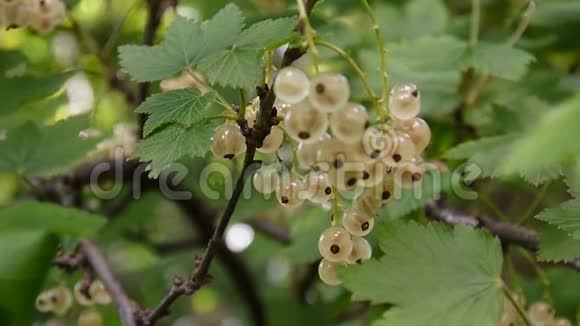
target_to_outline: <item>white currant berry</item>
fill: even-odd
[[[359,264],[370,259],[372,255],[372,249],[370,245],[366,239],[356,236],[352,237],[353,247],[350,255],[346,261],[350,264],[355,264],[355,263]]]
[[[394,150],[389,154],[382,158],[384,162],[389,165],[395,166],[403,162],[413,160],[417,155],[417,150],[415,144],[411,138],[407,133],[403,132],[398,132],[395,138],[394,146]]]
[[[100,326],[104,325],[103,317],[102,316],[99,312],[92,310],[88,311],[86,311],[80,314],[78,318],[78,326]]]
[[[553,322],[554,318],[554,311],[551,305],[547,303],[543,302],[536,302],[529,307],[528,312],[528,316],[532,324],[540,326],[547,326]]]
[[[563,318],[558,318],[553,322],[551,326],[573,326],[571,322],[567,319]]]
[[[230,122],[226,122],[220,126],[214,131],[212,147],[211,150],[214,156],[228,159],[232,159],[246,151],[246,146],[245,139],[238,125]]]
[[[110,295],[101,280],[97,280],[93,281],[89,289],[89,293],[91,297],[96,303],[106,305],[106,304],[110,304],[112,300]]]
[[[372,230],[374,226],[374,219],[369,217],[365,214],[353,209],[347,209],[344,214],[343,219],[343,225],[346,230],[349,233],[354,236],[360,237],[368,235]]]
[[[284,125],[288,133],[295,141],[308,143],[309,142],[313,142],[319,139],[326,132],[328,125],[328,118],[326,114],[317,110],[307,103],[300,103],[289,110],[284,119]]]
[[[279,203],[284,207],[290,208],[294,208],[299,206],[303,204],[304,199],[302,193],[304,189],[304,186],[301,180],[297,179],[284,178],[280,181],[280,185],[276,191],[276,196]]]
[[[90,297],[90,292],[84,291],[83,288],[84,284],[81,282],[77,282],[74,287],[73,290],[74,297],[79,304],[83,306],[91,306],[95,304],[95,302],[91,296]]]
[[[392,133],[380,130],[379,128],[371,127],[366,129],[363,135],[361,143],[362,148],[362,152],[364,156],[364,161],[372,161],[381,159],[386,156],[390,155],[395,149],[396,145],[396,140]]]
[[[354,163],[352,164],[347,164],[345,168],[337,169],[331,169],[329,172],[331,183],[335,186],[337,190],[341,191],[352,191],[356,189],[358,185],[362,184],[363,170],[364,166],[361,164]]]
[[[26,1],[8,1],[0,5],[0,18],[7,27],[12,28],[24,27],[30,24],[33,17],[34,12],[34,8],[31,4]]]
[[[360,141],[366,129],[369,125],[369,119],[367,111],[365,107],[359,104],[353,103],[349,103],[333,112],[330,121],[330,126],[334,136],[343,141],[349,143]]]
[[[420,111],[420,93],[415,85],[408,83],[393,87],[390,94],[388,103],[391,114],[397,119],[404,120],[408,120],[417,116]]]
[[[318,246],[321,256],[325,259],[331,262],[345,262],[352,250],[352,243],[350,234],[342,227],[334,226],[325,230],[320,236]]]
[[[336,272],[336,268],[342,266],[346,265],[343,263],[331,262],[325,259],[322,259],[319,264],[318,269],[318,273],[320,278],[325,284],[329,285],[334,286],[338,285],[342,283]]]
[[[253,177],[253,183],[256,190],[260,193],[265,194],[269,194],[274,192],[279,187],[280,181],[280,174],[277,166],[273,164],[271,165],[266,165],[259,168],[255,173]]]
[[[256,150],[263,153],[270,154],[276,152],[280,148],[283,143],[284,139],[284,133],[280,127],[276,126],[272,127],[269,135],[265,138],[261,147]]]
[[[345,143],[335,138],[323,140],[318,149],[317,154],[317,165],[321,170],[330,171],[342,170],[346,163],[352,163],[357,161],[356,153],[353,146]]]
[[[53,308],[52,310],[54,314],[58,316],[62,316],[66,314],[71,307],[73,303],[73,297],[69,289],[64,286],[58,286],[50,291],[51,299],[53,303]]]
[[[347,78],[340,74],[334,74],[326,73],[318,75],[311,83],[310,88],[310,94],[309,98],[314,107],[324,112],[329,112],[336,111],[347,103],[350,96],[350,87]]]
[[[325,140],[332,138],[326,133],[316,141],[311,143],[304,143],[302,142],[298,144],[296,152],[298,162],[302,168],[307,169],[315,169],[318,163],[318,152]]]
[[[66,6],[61,0],[35,0],[29,24],[33,29],[42,34],[46,34],[52,31],[57,26],[63,22],[66,17]]]
[[[46,291],[41,293],[37,296],[37,297],[35,301],[35,307],[38,311],[43,312],[48,312],[54,309],[54,304],[52,300],[52,295],[50,291]]]
[[[422,119],[418,117],[408,121],[402,120],[394,120],[394,126],[399,129],[405,132],[410,136],[416,147],[417,154],[423,153],[427,147],[431,140],[431,131],[429,125]]]
[[[304,197],[315,203],[323,203],[328,201],[332,196],[333,192],[333,188],[329,177],[327,173],[318,171],[320,172],[312,171],[314,172],[309,173],[305,180],[305,193]]]
[[[412,189],[423,181],[426,171],[426,165],[424,164],[411,161],[407,161],[400,164],[396,169],[394,174],[394,178],[396,185],[404,189]]]
[[[308,96],[310,87],[310,83],[308,78],[304,72],[294,67],[287,67],[280,70],[277,75],[274,84],[274,91],[277,97],[284,102],[291,104],[295,104],[300,102]]]
[[[277,117],[284,118],[287,113],[292,109],[293,105],[288,103],[283,102],[283,101],[278,98],[276,98],[274,105],[277,111]]]
[[[387,175],[391,175],[394,171],[394,167],[386,164],[382,161],[372,161],[364,165],[364,169],[362,175],[362,180],[361,178],[362,184],[366,187],[372,187],[376,186],[382,182]]]

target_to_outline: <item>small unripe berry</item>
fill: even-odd
[[[295,104],[300,102],[308,96],[310,87],[310,83],[308,78],[303,71],[293,67],[287,67],[280,70],[277,75],[274,84],[274,91],[276,95],[280,100],[290,104]]]
[[[529,307],[528,312],[528,316],[532,324],[540,326],[548,326],[553,322],[554,318],[554,311],[551,305],[547,303],[543,302],[536,302]]]
[[[310,86],[311,88],[309,98],[314,107],[323,112],[331,112],[339,109],[346,104],[350,96],[350,87],[347,79],[343,75],[337,74],[331,74],[325,73],[318,76],[312,81]]]
[[[72,295],[69,289],[63,286],[60,286],[50,290],[51,299],[53,304],[53,308],[52,310],[54,314],[58,316],[62,316],[66,314],[72,305],[73,301]]]
[[[232,159],[246,151],[246,146],[245,139],[238,125],[230,122],[226,122],[220,126],[214,131],[213,142],[211,150],[214,156],[227,159]]]
[[[104,324],[103,319],[100,313],[96,311],[88,311],[81,313],[78,319],[78,325],[81,326],[101,326]]]
[[[331,262],[325,259],[322,259],[318,267],[318,273],[320,278],[325,284],[333,286],[338,285],[342,283],[336,272],[336,268],[340,266],[346,266],[342,263]]]
[[[83,283],[81,282],[77,282],[74,287],[73,290],[74,297],[79,304],[83,306],[91,306],[95,304],[95,303],[94,299],[90,296],[90,291],[86,294],[83,290],[82,292]]]
[[[89,289],[89,294],[90,292],[91,297],[96,303],[101,304],[110,304],[112,301],[111,297],[105,287],[101,280],[94,280]]]
[[[50,291],[46,291],[41,293],[37,296],[35,303],[35,307],[38,311],[43,312],[48,312],[54,309],[54,305]]]
[[[352,250],[352,243],[350,234],[342,227],[334,226],[327,229],[321,234],[318,245],[319,251],[323,258],[331,262],[345,262]]]

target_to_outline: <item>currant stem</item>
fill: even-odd
[[[478,42],[479,35],[479,31],[481,12],[481,1],[479,0],[472,0],[472,13],[471,18],[470,41],[470,45],[473,46]]]
[[[321,46],[332,50],[348,62],[355,71],[359,77],[363,84],[363,86],[370,97],[377,114],[379,121],[382,122],[384,121],[384,111],[380,108],[379,103],[379,98],[375,93],[370,86],[368,79],[365,73],[349,54],[345,51],[331,43],[319,40],[315,43]]]
[[[333,196],[332,201],[333,199],[332,206],[332,215],[331,224],[332,226],[336,226],[337,222],[336,222],[338,214],[339,214],[339,203],[338,192],[336,188],[336,187],[333,186]]]
[[[319,71],[319,55],[318,51],[314,42],[315,32],[312,27],[310,23],[306,9],[303,0],[296,0],[299,11],[300,19],[302,23],[304,36],[305,36],[312,59],[314,68],[316,73],[320,72]]]
[[[291,171],[292,177],[302,176],[298,171],[297,167],[298,165],[298,161],[297,148],[296,144],[290,137],[288,133],[285,128],[280,125],[274,127],[280,128],[283,131],[285,139],[287,140],[289,145],[290,145],[292,154],[291,165],[292,163]]]
[[[549,280],[543,270],[539,265],[535,259],[530,253],[526,251],[521,248],[517,248],[518,253],[532,266],[541,283],[544,290],[544,298],[549,302],[547,303],[553,304],[553,298],[549,288],[550,284]]]
[[[232,114],[236,115],[239,113],[232,109],[229,105],[227,105],[220,101],[213,101],[211,102],[220,106]]]
[[[240,105],[238,114],[238,118],[242,119],[245,117],[247,102],[246,93],[244,89],[242,88],[240,88]]]
[[[511,294],[508,288],[507,288],[503,282],[501,287],[505,297],[509,300],[516,309],[517,312],[524,322],[526,326],[532,326],[532,325],[525,312],[521,306],[517,303]]]
[[[382,74],[382,78],[383,86],[381,98],[379,102],[384,106],[385,111],[387,110],[388,88],[388,76],[387,69],[386,52],[382,35],[375,15],[367,0],[359,0],[365,9],[373,25],[373,27],[379,52],[380,66]]]

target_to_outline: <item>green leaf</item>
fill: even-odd
[[[449,159],[465,159],[479,168],[481,173],[468,173],[465,177],[465,181],[472,181],[478,178],[493,178],[504,177],[516,174],[521,176],[528,182],[536,186],[559,177],[561,173],[561,166],[547,167],[539,171],[527,169],[522,169],[515,171],[507,172],[501,168],[507,156],[513,152],[518,140],[521,138],[521,134],[507,134],[505,135],[482,138],[476,140],[465,142],[449,150],[444,156]]]
[[[522,50],[511,47],[505,44],[498,44],[483,42],[479,42],[474,46],[467,47],[464,60],[465,68],[472,67],[480,73],[507,79],[510,80],[519,80],[527,71],[528,65],[535,59],[532,55]]]
[[[199,68],[206,76],[211,84],[218,84],[227,87],[250,89],[258,84],[261,74],[261,68],[257,51],[243,48],[235,48],[224,50],[212,56],[205,59],[200,63]]]
[[[136,112],[141,113],[150,113],[144,127],[143,136],[146,137],[154,131],[167,124],[177,123],[184,127],[188,128],[208,117],[206,108],[215,98],[215,92],[209,92],[203,95],[196,89],[184,89],[156,94],[150,97],[137,108]]]
[[[296,22],[296,17],[289,17],[287,18],[282,18],[274,20],[270,19],[251,25],[250,27],[243,31],[239,38],[234,44],[238,47],[242,47],[250,49],[261,50],[289,37],[293,32]]]
[[[414,39],[426,36],[440,35],[445,31],[448,21],[448,16],[447,9],[443,1],[437,0],[412,0],[404,2],[403,8],[398,8],[391,4],[377,3],[375,11],[383,36],[386,40]]]
[[[231,3],[222,9],[210,19],[206,21],[202,24],[202,30],[204,35],[205,53],[213,53],[221,50],[233,44],[240,34],[244,25],[244,19],[241,11],[235,4]]]
[[[139,158],[143,162],[150,162],[149,167],[151,177],[157,177],[162,170],[182,157],[187,156],[192,158],[204,156],[209,150],[211,143],[211,136],[214,130],[217,125],[217,121],[207,121],[205,120],[189,128],[184,128],[177,125],[170,125],[151,135],[138,143],[134,156]]]
[[[380,227],[377,231],[381,250],[385,253],[379,260],[372,259],[364,264],[351,267],[338,271],[347,289],[353,291],[354,300],[369,300],[373,303],[388,303],[394,305],[376,325],[428,325],[463,326],[477,321],[477,325],[496,325],[502,313],[503,297],[500,286],[501,280],[502,253],[499,241],[488,233],[465,226],[456,226],[452,229],[443,224],[433,223],[423,226],[415,223],[395,222]]]
[[[0,74],[0,98],[2,98],[2,104],[0,107],[0,117],[7,115],[14,112],[22,106],[33,101],[45,98],[57,92],[63,87],[64,83],[70,76],[70,74],[63,74],[41,77],[33,77],[29,76],[10,78],[5,77],[4,74]]]
[[[4,325],[30,325],[34,314],[34,301],[41,289],[46,275],[51,267],[51,262],[56,252],[56,248],[58,243],[57,238],[39,230],[20,230],[0,228],[0,261],[4,262],[0,266],[0,292],[4,298],[10,299],[0,300],[0,318]]]
[[[512,173],[524,170],[529,171],[538,171],[558,165],[574,158],[580,153],[580,142],[574,141],[578,135],[578,121],[580,121],[580,95],[576,95],[571,99],[561,104],[556,108],[544,114],[539,122],[513,146],[513,150],[507,153],[505,162],[501,170],[505,173]]]
[[[0,210],[0,229],[14,229],[41,230],[46,232],[77,237],[94,235],[102,227],[106,224],[106,219],[100,216],[88,213],[72,208],[67,208],[49,203],[43,203],[32,201],[24,201]]]
[[[553,262],[569,262],[574,260],[580,258],[580,239],[575,239],[563,231],[554,226],[547,224],[543,228],[539,238],[539,245],[538,258],[540,261]]]
[[[23,53],[19,51],[10,50],[8,51],[0,51],[0,76],[5,76],[6,72],[13,68],[17,67],[18,65],[26,63],[26,58]]]
[[[59,122],[51,126],[38,126],[32,123],[27,123],[7,132],[6,140],[0,142],[0,172],[18,173],[35,176],[47,176],[67,170],[70,166],[78,162],[89,152],[94,149],[100,139],[98,137],[86,139],[80,137],[79,132],[90,127],[88,117],[80,116]]]
[[[565,177],[565,182],[569,188],[569,193],[576,198],[580,198],[580,159],[577,159],[575,162],[566,168],[564,173]]]
[[[574,199],[563,203],[557,207],[544,210],[543,212],[536,216],[536,218],[555,226],[564,231],[569,235],[576,239],[580,240],[580,199]]]

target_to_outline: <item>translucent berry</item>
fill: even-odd
[[[50,291],[46,291],[41,293],[37,296],[37,297],[35,301],[35,307],[38,311],[43,312],[48,312],[54,309],[54,304],[52,300],[52,296]]]
[[[54,314],[58,316],[62,316],[66,314],[71,307],[73,302],[72,294],[69,289],[63,286],[60,286],[50,290],[50,298],[53,304],[53,308],[52,310]]]
[[[293,67],[287,67],[280,70],[278,73],[274,83],[274,91],[276,95],[280,100],[290,104],[295,104],[300,102],[308,96],[310,87],[310,83],[308,78],[303,71]]]
[[[281,146],[284,140],[284,132],[279,127],[275,126],[271,128],[270,134],[265,138],[261,147],[256,150],[263,153],[270,154],[276,152]]]
[[[214,156],[227,159],[232,159],[246,151],[246,146],[245,139],[238,125],[230,122],[226,122],[220,126],[214,131],[213,142],[211,150]]]
[[[331,262],[345,262],[352,250],[352,243],[350,234],[342,227],[334,226],[325,230],[320,236],[318,246],[321,256],[325,259]]]
[[[343,169],[347,163],[353,163],[357,161],[353,146],[351,146],[335,138],[323,140],[317,152],[317,165],[321,170],[328,171],[334,171]]]
[[[293,106],[292,104],[289,104],[282,101],[278,98],[276,98],[274,105],[277,111],[277,116],[283,118],[284,118],[286,114],[290,111]]]
[[[253,177],[253,183],[256,190],[260,193],[265,194],[269,194],[274,192],[279,187],[280,179],[280,175],[277,166],[273,165],[265,165],[258,169],[255,173]]]
[[[396,184],[394,180],[394,176],[390,176],[386,175],[381,184],[374,188],[369,190],[373,192],[377,199],[382,200],[380,201],[384,204],[394,199],[396,189],[395,188]]]
[[[403,162],[413,160],[417,155],[417,150],[415,144],[411,138],[407,133],[403,132],[398,132],[395,139],[394,146],[394,150],[388,155],[383,158],[384,162],[389,165],[395,166]]]
[[[573,326],[571,322],[567,319],[563,318],[557,318],[552,324],[552,326]]]
[[[327,115],[317,110],[307,103],[301,103],[295,106],[285,115],[284,124],[288,133],[295,141],[308,143],[309,142],[313,142],[319,139],[326,132],[328,125],[328,119]]]
[[[104,325],[104,323],[103,318],[99,312],[91,310],[92,311],[87,311],[80,314],[78,320],[78,326],[100,326]]]
[[[340,266],[346,266],[342,263],[331,262],[325,259],[322,259],[318,267],[318,271],[320,279],[326,284],[333,286],[338,285],[342,283],[336,272],[336,268]]]
[[[303,204],[304,199],[302,194],[304,187],[303,182],[297,179],[292,180],[289,178],[285,178],[280,181],[281,183],[276,192],[277,199],[280,204],[285,207],[292,208],[298,207]]]
[[[409,161],[401,163],[396,169],[394,176],[395,183],[400,187],[404,189],[413,189],[417,185],[421,184],[424,178],[426,171],[426,166],[425,164]]]
[[[83,283],[81,282],[77,282],[74,287],[73,291],[74,297],[79,304],[83,306],[90,306],[95,304],[95,302],[91,296],[90,297],[90,293],[86,293],[83,289]]]
[[[111,301],[111,297],[108,292],[101,280],[94,280],[89,289],[89,292],[94,301],[99,304],[110,304],[112,300]]]
[[[424,152],[431,140],[431,131],[429,125],[422,119],[418,117],[408,121],[395,120],[394,125],[397,128],[405,132],[410,136],[416,147],[417,154]]]
[[[359,264],[365,261],[370,259],[372,255],[372,249],[368,241],[360,237],[356,236],[352,237],[353,247],[350,255],[346,261],[350,264],[355,264],[355,263]]]
[[[343,168],[339,169],[332,169],[329,171],[329,175],[331,183],[335,186],[337,190],[341,191],[352,191],[356,189],[362,182],[364,164],[356,163],[347,163]]]
[[[334,136],[343,141],[348,143],[352,143],[360,141],[366,128],[369,126],[368,115],[366,108],[359,104],[353,103],[349,103],[333,112],[330,121],[330,126]]]
[[[323,203],[329,201],[333,194],[333,188],[329,178],[328,174],[324,172],[312,172],[305,178],[305,193],[304,197],[315,203]]]
[[[324,140],[328,140],[332,137],[326,133],[316,141],[311,143],[299,143],[297,147],[297,158],[298,162],[302,168],[309,169],[314,169],[318,164],[318,152],[322,145]]]
[[[420,111],[420,93],[415,85],[408,83],[406,84],[398,85],[392,88],[389,98],[389,108],[392,115],[397,119],[404,120],[408,120],[412,119],[418,115]]]
[[[548,325],[553,321],[554,317],[554,311],[551,305],[547,303],[543,302],[536,302],[529,307],[528,312],[528,316],[533,325]]]
[[[314,106],[316,108],[324,112],[331,112],[337,110],[346,104],[350,96],[350,87],[348,81],[345,76],[338,74],[321,74],[311,81],[310,89],[310,101]]]
[[[369,234],[372,230],[374,226],[374,219],[368,217],[368,215],[362,213],[356,210],[350,209],[345,211],[343,219],[343,226],[351,235],[359,237],[365,236]]]
[[[388,165],[381,161],[373,161],[364,165],[364,169],[362,175],[362,184],[366,187],[372,187],[376,186],[382,182],[386,175],[390,175],[394,172],[394,167]]]
[[[388,132],[385,132],[375,127],[371,127],[366,129],[363,135],[361,144],[362,148],[362,152],[364,155],[364,161],[373,161],[381,159],[386,156],[391,154],[394,150],[396,145],[394,135]]]

